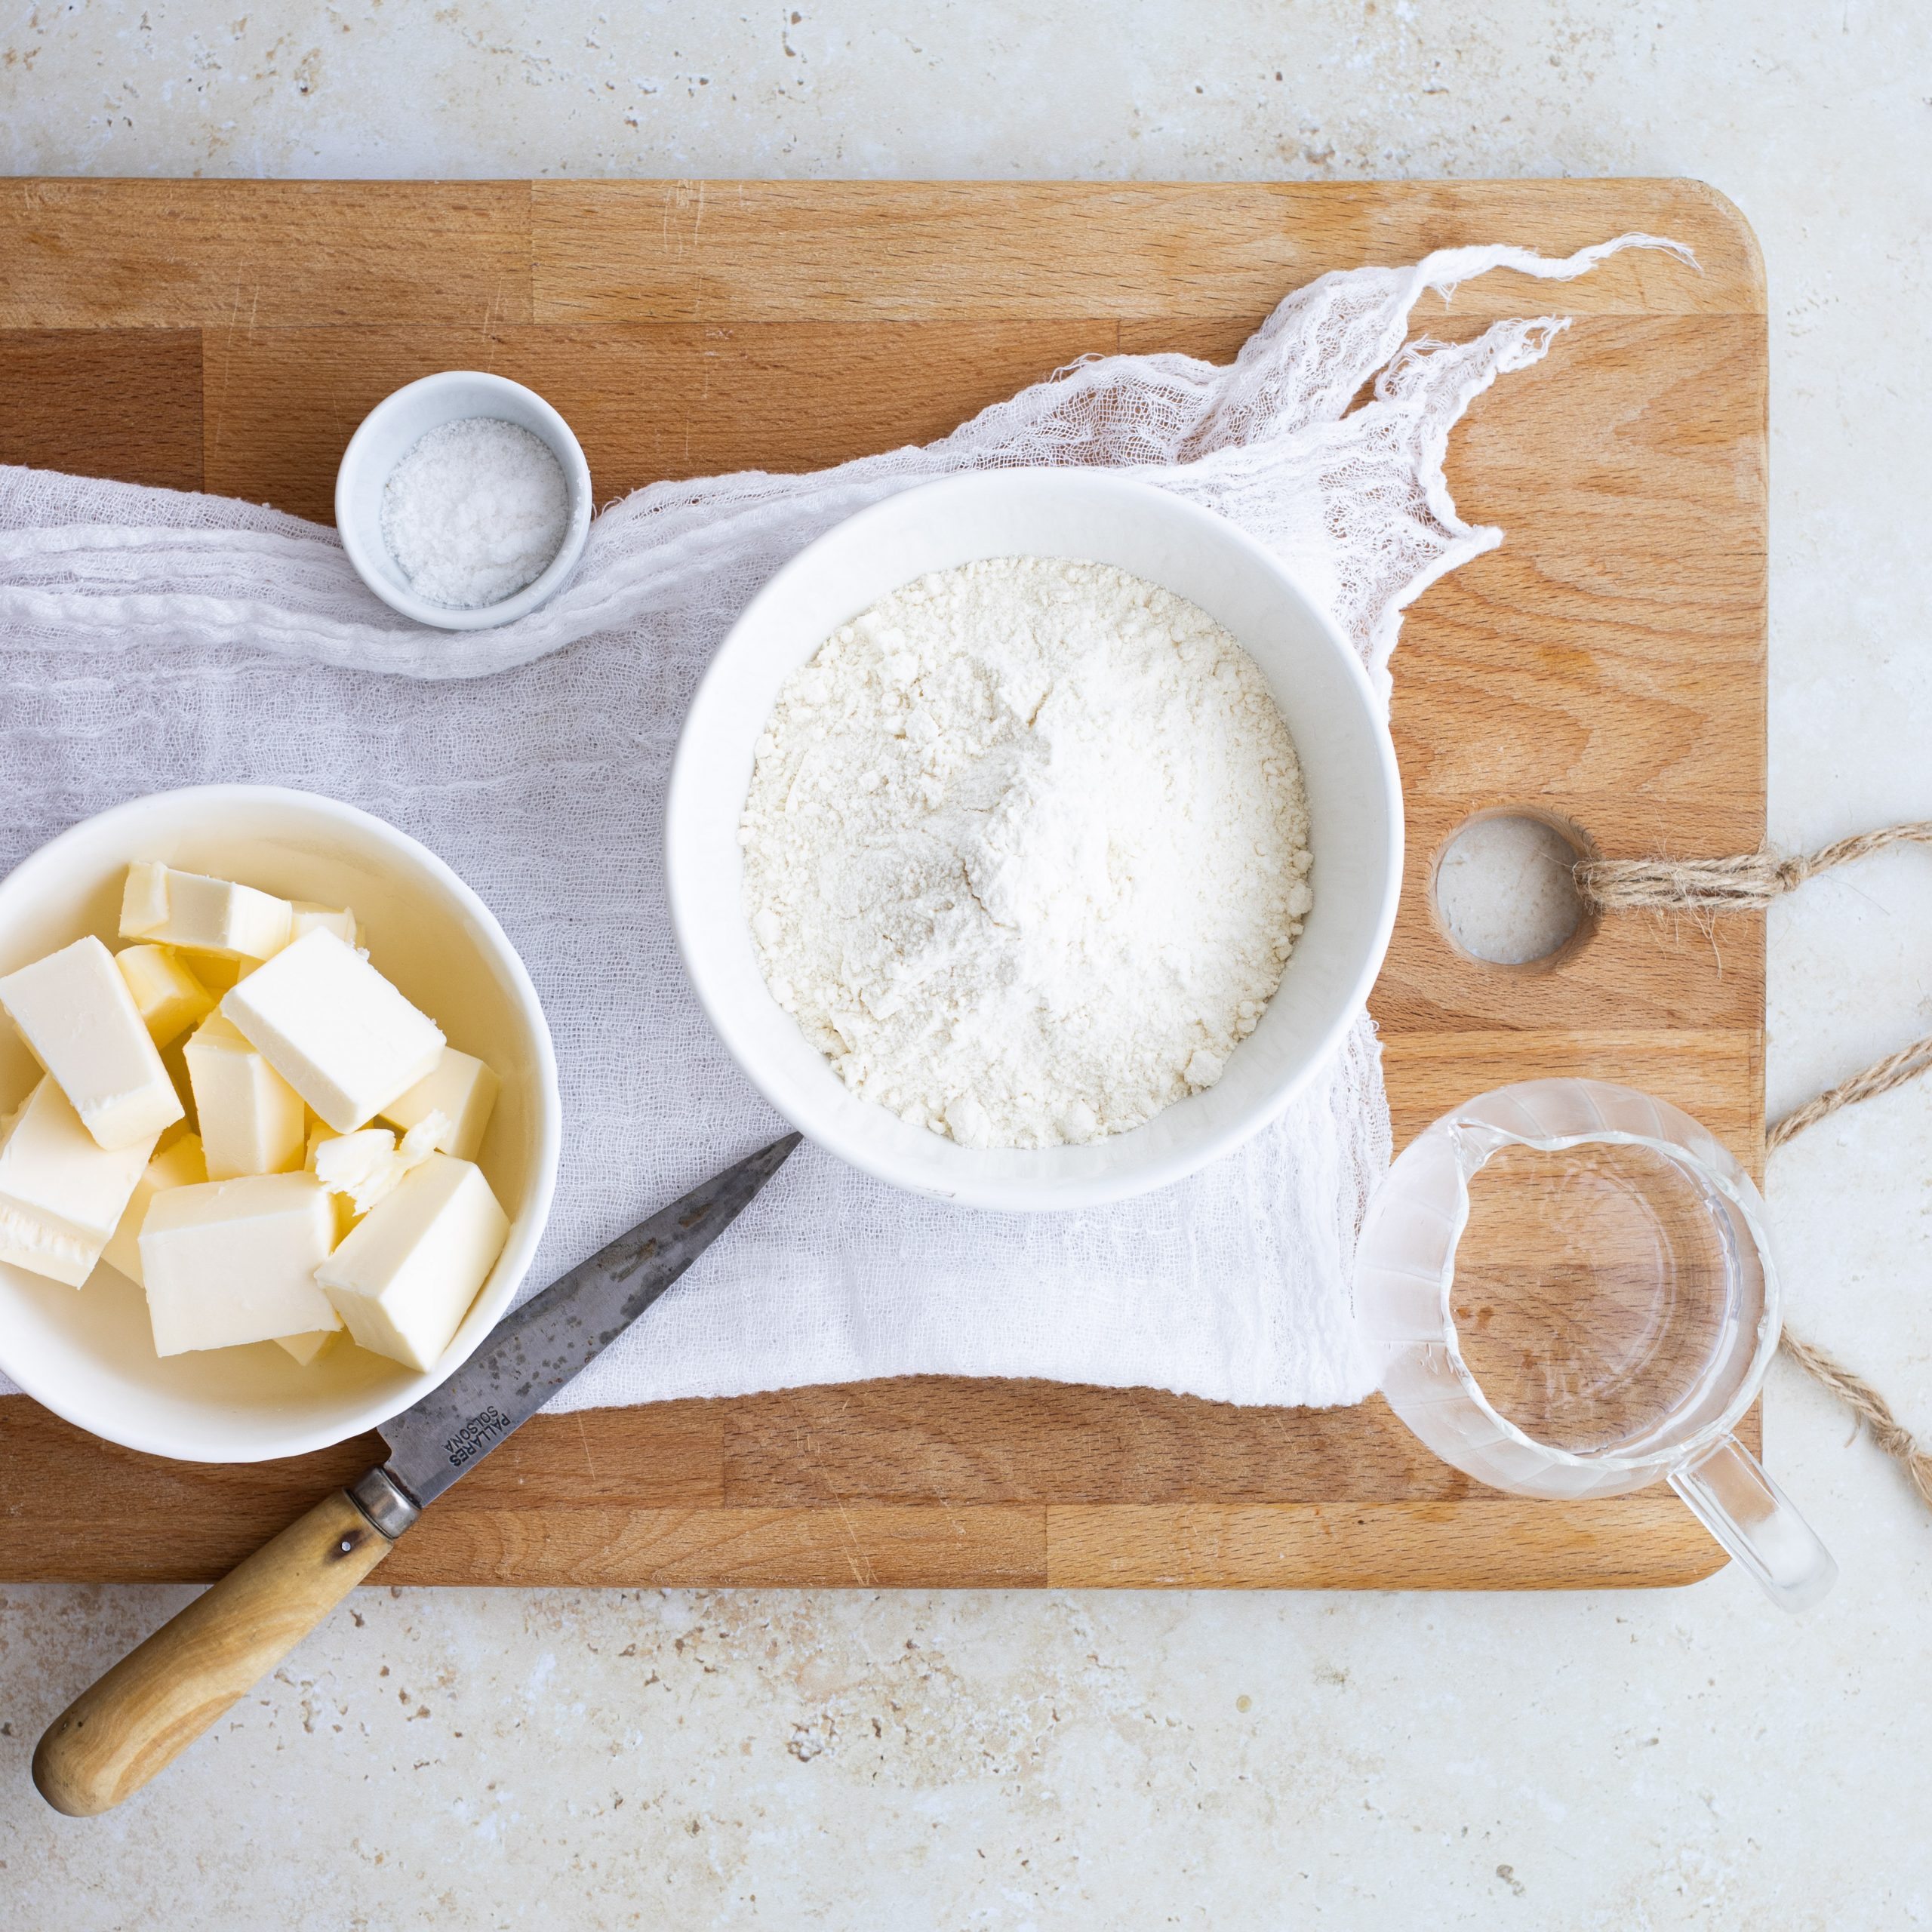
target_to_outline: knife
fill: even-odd
[[[500,1323],[484,1347],[445,1383],[381,1427],[389,1459],[352,1484],[325,1499],[178,1614],[84,1692],[42,1735],[32,1763],[35,1784],[53,1807],[70,1816],[93,1816],[118,1804],[167,1766],[300,1641],[383,1560],[425,1508],[501,1443],[627,1329],[743,1211],[801,1140],[795,1132],[741,1161],[644,1222],[561,1277]]]

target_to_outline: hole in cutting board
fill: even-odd
[[[1521,969],[1548,970],[1584,943],[1593,924],[1574,884],[1573,866],[1593,848],[1580,829],[1549,814],[1517,808],[1501,808],[1476,813],[1455,829],[1438,853],[1432,872],[1430,897],[1438,923],[1457,950],[1483,963]]]

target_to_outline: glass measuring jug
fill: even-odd
[[[1493,1487],[1525,1496],[1573,1500],[1625,1493],[1666,1477],[1712,1534],[1786,1609],[1804,1609],[1827,1592],[1837,1573],[1832,1558],[1734,1431],[1758,1394],[1780,1337],[1779,1288],[1763,1201],[1746,1174],[1706,1129],[1678,1109],[1629,1088],[1564,1078],[1522,1083],[1484,1094],[1434,1123],[1396,1160],[1370,1208],[1357,1257],[1357,1308],[1365,1333],[1386,1354],[1382,1392],[1404,1423],[1441,1458]]]

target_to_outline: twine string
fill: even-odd
[[[1781,856],[1770,851],[1713,860],[1584,860],[1574,869],[1577,890],[1586,907],[1598,912],[1645,911],[1703,915],[1760,909],[1820,874],[1901,843],[1932,844],[1932,820],[1905,823],[1841,839],[1810,854]],[[1932,1453],[1898,1421],[1884,1398],[1871,1383],[1826,1351],[1786,1329],[1781,1334],[1780,1350],[1856,1414],[1876,1445],[1900,1464],[1923,1503],[1932,1509]],[[1932,1068],[1932,1035],[1927,1035],[1837,1084],[1777,1122],[1767,1136],[1767,1152],[1774,1151],[1802,1132],[1847,1106],[1895,1089]]]
[[[1814,876],[1900,843],[1932,844],[1932,820],[1902,823],[1841,839],[1812,854],[1783,857],[1770,851],[1710,860],[1591,858],[1579,861],[1574,869],[1575,883],[1585,905],[1598,912],[1647,910],[1657,912],[1721,912],[1761,909]]]
[[[1895,1417],[1884,1398],[1874,1386],[1825,1351],[1800,1339],[1787,1327],[1781,1333],[1780,1350],[1857,1414],[1876,1444],[1902,1466],[1922,1502],[1932,1509],[1932,1456]]]
[[[1798,1134],[1845,1106],[1881,1094],[1906,1083],[1932,1066],[1932,1035],[1925,1036],[1854,1075],[1784,1117],[1768,1131],[1767,1152],[1777,1150]]]
[[[1854,1411],[1877,1446],[1900,1465],[1924,1504],[1932,1509],[1932,1454],[1897,1421],[1886,1400],[1871,1383],[1826,1350],[1798,1337],[1787,1327],[1780,1334],[1780,1351]],[[1932,1035],[1928,1035],[1850,1077],[1784,1117],[1767,1133],[1767,1151],[1774,1151],[1810,1127],[1850,1105],[1898,1088],[1932,1067]]]

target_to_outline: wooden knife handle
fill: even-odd
[[[42,1796],[57,1810],[75,1817],[95,1815],[118,1805],[166,1767],[300,1641],[389,1554],[393,1543],[374,1527],[346,1491],[337,1491],[177,1614],[84,1692],[43,1734],[33,1758],[32,1777]]]

